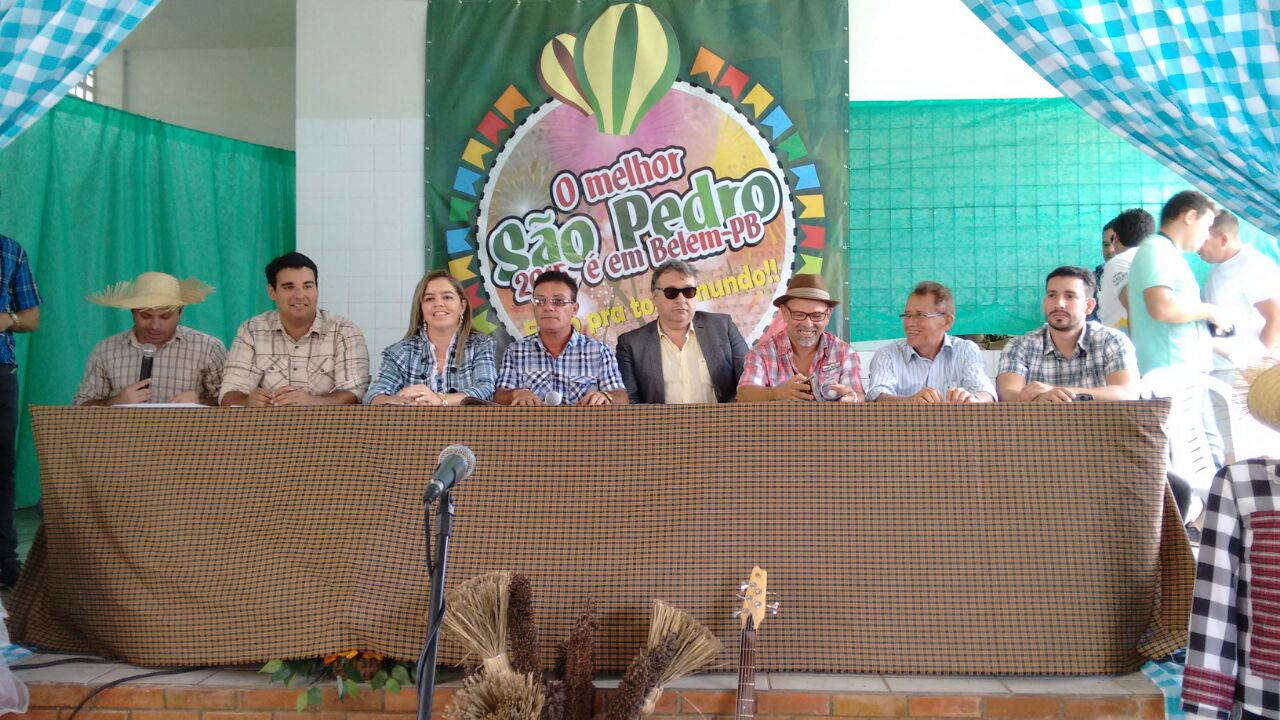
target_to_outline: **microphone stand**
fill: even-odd
[[[431,571],[431,583],[428,613],[428,623],[424,646],[418,662],[418,705],[417,720],[430,720],[435,682],[438,634],[445,614],[444,582],[449,540],[451,535],[453,518],[455,509],[450,490],[445,490],[440,497],[436,513],[436,536],[434,560],[428,560]],[[430,505],[425,505],[424,509],[428,546],[430,545]]]

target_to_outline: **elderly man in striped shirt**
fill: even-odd
[[[950,290],[937,282],[925,281],[918,284],[908,297],[905,310],[901,315],[905,337],[877,351],[871,363],[869,386],[866,396],[869,401],[930,403],[949,402],[993,402],[996,389],[985,372],[981,351],[975,343],[947,334],[955,320],[954,298]]]

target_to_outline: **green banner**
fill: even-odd
[[[518,337],[532,331],[532,282],[542,271],[559,267],[579,279],[582,330],[606,341],[655,317],[648,287],[652,268],[669,259],[687,260],[698,268],[701,308],[731,314],[749,341],[761,335],[775,319],[771,301],[793,272],[822,272],[836,296],[846,295],[848,64],[847,2],[843,0],[720,0],[611,3],[596,0],[513,3],[445,2],[429,5],[426,92],[426,197],[429,265],[449,268],[465,285],[481,330]]]

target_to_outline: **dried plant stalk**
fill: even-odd
[[[507,618],[507,653],[511,666],[516,672],[529,673],[536,677],[541,677],[541,666],[538,641],[538,634],[534,615],[531,584],[526,575],[516,573],[511,576],[509,588],[509,602]]]
[[[657,696],[661,694],[658,686],[660,677],[670,663],[675,651],[676,635],[673,633],[655,647],[647,648],[633,661],[620,681],[617,691],[611,699],[606,714],[607,720],[638,720],[644,707],[648,705],[649,695],[654,695],[653,704],[656,709]],[[651,713],[654,708],[650,708],[645,714]]]
[[[656,647],[670,635],[675,635],[674,654],[658,683],[659,687],[664,687],[674,680],[702,667],[715,658],[723,650],[723,645],[713,633],[686,613],[671,605],[659,600],[655,600],[650,624],[648,642],[650,648]]]
[[[594,600],[588,599],[586,606],[577,621],[568,638],[559,648],[561,658],[556,665],[564,667],[563,678],[566,696],[564,720],[591,720],[593,713],[594,689],[593,680],[593,669],[594,633],[598,626],[598,622]]]
[[[560,679],[552,679],[547,681],[543,708],[541,720],[566,720],[567,691],[564,681]]]
[[[478,657],[488,671],[510,670],[506,657],[506,638],[510,580],[512,574],[505,572],[496,572],[477,576],[469,579],[446,594],[447,611],[443,623],[443,630],[459,640],[468,654]]]
[[[541,717],[544,703],[543,688],[531,675],[507,670],[494,672],[487,671],[469,676],[444,713],[445,720],[537,720]]]

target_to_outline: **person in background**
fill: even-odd
[[[363,402],[376,405],[389,403],[436,406],[459,405],[466,396],[488,401],[493,398],[496,378],[495,341],[487,335],[474,331],[472,324],[472,309],[460,283],[445,270],[435,270],[425,275],[414,290],[408,330],[404,338],[383,351],[379,375],[367,392]]]
[[[219,397],[221,405],[247,405],[252,407],[352,404],[360,401],[370,381],[368,353],[364,338],[358,327],[343,317],[318,309],[318,271],[314,262],[300,253],[292,252],[270,261],[265,270],[268,296],[276,303],[276,309],[253,317],[240,326],[229,353]]]
[[[16,460],[16,436],[19,418],[19,388],[14,333],[34,332],[39,326],[41,300],[35,283],[26,252],[17,241],[0,234],[0,297],[5,305],[0,319],[0,586],[11,588],[16,584],[22,567],[17,554],[18,540],[16,520],[14,467]]]
[[[1114,225],[1114,218],[1104,225],[1102,233],[1102,251],[1103,263],[1096,266],[1094,270],[1095,286],[1100,289],[1102,285],[1102,277],[1105,265],[1116,253]],[[1095,307],[1087,319],[1091,321],[1098,321],[1098,307]]]
[[[189,403],[215,406],[227,353],[221,340],[179,324],[186,306],[201,303],[214,288],[192,277],[181,281],[172,275],[156,272],[143,272],[134,281],[119,282],[87,298],[97,305],[131,310],[132,328],[112,335],[99,342],[90,353],[82,380],[72,402],[79,406],[103,406],[144,403]],[[139,379],[144,345],[153,345],[153,372],[149,378]]]
[[[1208,241],[1200,248],[1199,255],[1204,261],[1213,265],[1203,291],[1203,301],[1222,308],[1235,324],[1235,334],[1229,338],[1215,339],[1215,374],[1222,372],[1233,376],[1237,364],[1246,365],[1280,349],[1280,269],[1268,256],[1241,242],[1239,235],[1239,221],[1232,213],[1219,212],[1210,228]]]
[[[1155,231],[1154,218],[1146,211],[1140,208],[1131,208],[1123,212],[1112,221],[1114,254],[1104,266],[1098,289],[1098,306],[1095,319],[1107,326],[1127,331],[1128,323],[1127,302],[1124,291],[1128,281],[1129,268],[1140,244]]]

